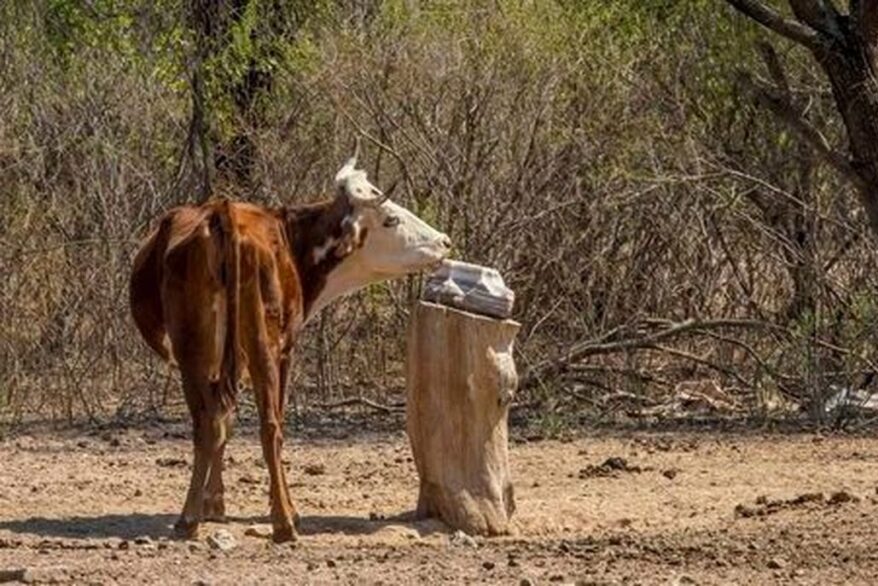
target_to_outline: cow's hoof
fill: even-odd
[[[295,530],[292,525],[287,526],[273,528],[272,540],[276,543],[280,543],[295,542],[297,539],[297,535]]]
[[[227,521],[225,511],[224,501],[220,500],[205,500],[203,508],[203,519],[211,522],[224,523]]]
[[[174,524],[174,532],[175,536],[181,539],[197,539],[198,535],[199,525],[198,521],[189,521],[182,517]]]

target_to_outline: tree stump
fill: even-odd
[[[420,480],[417,514],[421,518],[435,515],[451,526],[471,534],[494,535],[506,533],[515,506],[508,462],[507,423],[508,409],[517,385],[517,376],[512,354],[514,338],[520,326],[517,322],[491,318],[436,304],[421,301],[415,306],[408,333],[407,382],[407,430]]]

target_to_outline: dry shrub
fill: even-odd
[[[718,18],[708,3],[655,9],[633,1],[602,9],[564,2],[501,2],[502,10],[486,10],[478,2],[420,7],[389,0],[383,3],[354,3],[334,18],[317,19],[289,42],[257,121],[228,115],[215,130],[247,138],[255,148],[253,179],[244,186],[219,177],[217,190],[271,205],[308,201],[332,191],[331,178],[359,132],[368,137],[367,169],[392,196],[453,236],[457,257],[498,267],[517,294],[516,317],[523,324],[517,355],[527,384],[520,401],[538,401],[546,413],[567,409],[567,400],[601,408],[619,392],[657,402],[682,381],[710,378],[755,409],[768,388],[804,404],[823,397],[830,383],[854,384],[874,360],[874,250],[848,189],[739,93],[733,83],[735,67],[753,62],[750,31]],[[7,27],[3,54],[4,116],[0,121],[0,409],[11,417],[101,417],[165,407],[166,372],[142,345],[127,314],[126,283],[132,253],[149,220],[174,204],[196,198],[195,179],[185,161],[190,103],[184,72],[185,42],[170,65],[159,60],[168,24],[141,17],[136,34],[144,59],[121,58],[113,43],[68,54],[75,67],[59,63],[38,29],[26,38]],[[298,407],[356,394],[399,402],[408,308],[419,292],[419,277],[369,288],[315,318],[302,341],[293,392]],[[823,122],[833,123],[824,87],[790,56],[797,94]],[[698,324],[657,344],[648,338],[692,317]],[[580,359],[568,353],[578,347],[587,349]]]

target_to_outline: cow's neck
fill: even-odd
[[[339,227],[346,214],[351,212],[350,206],[345,199],[337,199],[285,209],[286,233],[302,285],[304,317],[306,321],[329,303],[372,282],[362,267],[356,254],[342,258],[337,257],[332,248],[339,233]]]
[[[375,282],[383,279],[368,272],[360,262],[360,255],[354,254],[344,259],[326,274],[325,283],[313,301],[309,309],[306,309],[305,320],[308,320],[333,301]]]

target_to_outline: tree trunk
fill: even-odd
[[[842,118],[848,137],[847,153],[828,144],[824,136],[797,113],[786,100],[767,100],[771,109],[784,120],[830,164],[854,185],[867,216],[873,235],[878,239],[878,82],[876,62],[878,55],[878,0],[848,0],[848,14],[840,14],[834,3],[826,0],[788,0],[795,19],[788,18],[761,0],[725,0],[732,6],[765,27],[808,49],[824,71],[830,82],[836,107]]]
[[[507,427],[508,408],[517,385],[517,376],[512,356],[514,339],[520,325],[512,320],[499,320],[421,301],[415,307],[409,329],[407,367],[407,430],[420,480],[417,513],[419,517],[436,516],[451,526],[471,534],[494,535],[507,533],[511,516],[515,508],[508,462]]]
[[[862,48],[850,47],[844,50],[828,52],[824,55],[816,55],[830,80],[834,97],[848,134],[851,165],[863,181],[858,186],[860,198],[866,211],[873,232],[878,238],[878,86],[871,66]]]

